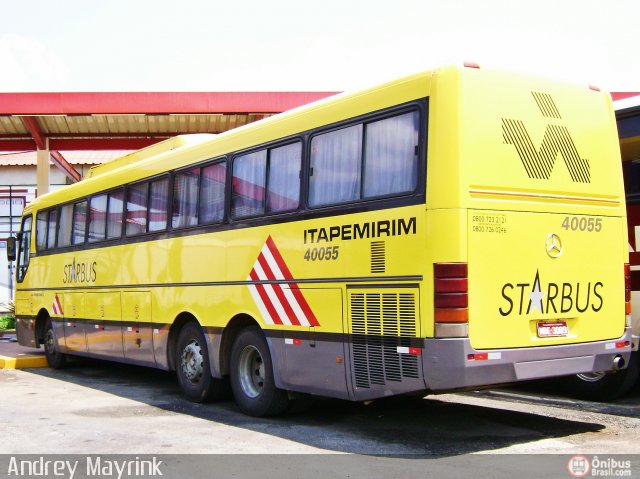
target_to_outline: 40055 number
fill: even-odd
[[[324,261],[337,260],[339,256],[339,246],[329,246],[325,247],[313,248],[308,248],[305,253],[304,258],[307,261]]]
[[[602,218],[570,216],[566,216],[561,226],[566,230],[576,231],[599,232],[602,230]]]

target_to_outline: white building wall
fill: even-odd
[[[36,196],[36,184],[37,174],[35,165],[25,165],[21,166],[0,166],[0,303],[14,298],[12,288],[16,287],[14,272],[11,268],[15,266],[8,263],[6,253],[6,238],[13,236],[19,231],[22,211],[24,205],[29,204]],[[64,173],[52,165],[50,171],[50,191],[62,188],[67,185],[67,179]],[[92,165],[73,165],[82,175]],[[12,197],[11,208],[9,208],[9,197]]]

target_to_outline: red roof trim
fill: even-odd
[[[621,100],[633,97],[638,96],[640,95],[640,92],[610,92],[613,101]]]
[[[65,115],[116,114],[162,114],[263,113],[279,113],[335,94],[338,92],[115,92],[79,93],[0,93],[0,115]]]

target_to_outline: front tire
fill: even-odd
[[[289,399],[286,391],[276,388],[273,372],[273,367],[268,346],[264,336],[258,327],[248,327],[241,331],[233,343],[230,361],[231,372],[230,376],[232,390],[237,404],[241,411],[248,415],[259,417],[273,416],[283,413],[289,405]]]
[[[215,378],[211,375],[208,349],[205,337],[199,324],[190,321],[181,328],[178,338],[175,361],[177,378],[182,391],[189,400],[196,402],[206,402],[223,398],[225,391],[225,382],[221,379]]]
[[[44,329],[44,350],[48,365],[51,369],[63,369],[67,364],[67,359],[66,355],[58,351],[57,347],[56,338],[51,319],[47,318]]]

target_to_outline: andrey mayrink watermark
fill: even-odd
[[[567,467],[570,474],[574,477],[580,478],[591,477],[632,477],[631,465],[631,461],[611,457],[603,458],[595,456],[591,459],[583,455],[578,455],[570,458]]]
[[[146,459],[135,458],[130,460],[119,460],[105,459],[98,456],[88,456],[82,460],[56,460],[40,458],[33,460],[23,460],[11,456],[7,476],[26,477],[61,477],[72,479],[80,467],[87,477],[104,477],[121,479],[128,477],[154,476],[159,477],[164,475],[160,469],[164,462],[156,458]]]

